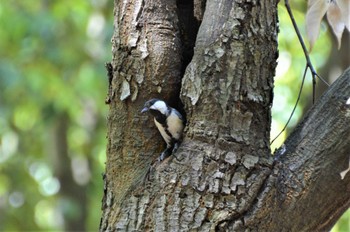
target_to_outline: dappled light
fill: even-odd
[[[0,3],[0,168],[0,231],[55,230],[98,230],[100,215],[99,209],[103,191],[102,173],[104,169],[106,142],[105,138],[106,130],[105,121],[107,110],[104,101],[107,90],[107,79],[104,65],[110,58],[110,40],[113,28],[113,1],[82,1],[6,1]]]

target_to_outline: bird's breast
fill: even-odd
[[[165,141],[168,145],[171,145],[171,138],[165,130],[164,126],[161,124],[154,118],[155,125],[156,125],[160,133]]]
[[[175,113],[171,113],[168,117],[167,120],[168,130],[174,139],[178,140],[181,138],[182,132],[184,127],[183,122]]]

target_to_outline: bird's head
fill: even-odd
[[[142,113],[146,112],[150,110],[158,111],[163,114],[166,115],[167,115],[168,111],[169,110],[167,105],[164,101],[157,99],[152,99],[146,102],[145,101],[144,107],[141,112]]]

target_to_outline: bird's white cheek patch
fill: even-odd
[[[348,105],[350,105],[350,97],[349,97],[346,103]]]
[[[157,110],[163,114],[166,115],[168,108],[166,104],[164,104],[166,103],[162,101],[158,101],[154,103],[150,108],[151,109]]]

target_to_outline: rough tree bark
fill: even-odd
[[[113,38],[113,60],[109,66],[110,86],[107,101],[110,105],[108,121],[108,142],[104,197],[102,204],[103,213],[100,226],[100,231],[246,231],[291,231],[328,230],[350,205],[350,175],[341,181],[339,173],[346,168],[350,153],[350,105],[346,103],[350,95],[350,70],[345,73],[315,105],[281,148],[272,156],[269,145],[273,80],[277,56],[277,1],[205,0],[188,1],[160,0],[115,0],[115,32]],[[171,157],[160,163],[154,162],[165,145],[149,116],[140,114],[143,103],[153,97],[162,98],[175,107],[181,107],[183,102],[187,118],[184,140],[176,154],[177,159]],[[146,179],[145,175],[152,163],[153,168]]]

